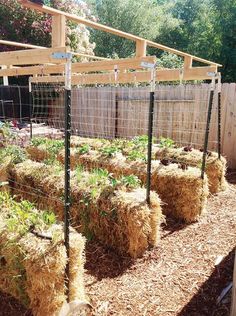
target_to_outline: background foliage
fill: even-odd
[[[45,4],[98,21],[102,23],[158,42],[183,51],[223,64],[222,72],[223,76],[223,81],[236,82],[236,0],[88,0],[84,2],[79,0],[45,0]],[[28,10],[22,9],[16,0],[0,0],[0,38],[44,46],[50,46],[51,21],[50,17]],[[94,52],[98,55],[106,57],[126,57],[135,55],[135,45],[130,41],[99,31],[86,28],[82,25],[78,26],[70,22],[67,29],[67,43],[75,51],[91,54]],[[158,55],[161,66],[176,67],[181,67],[182,60],[173,55],[161,52],[154,49],[149,49],[148,53]],[[6,46],[0,46],[0,50],[6,50]],[[12,46],[7,48],[12,50]]]

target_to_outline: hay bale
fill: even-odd
[[[73,135],[72,137],[71,135],[71,147],[80,147],[84,145],[87,145],[94,149],[97,149],[104,146],[105,145],[109,145],[110,143],[110,141],[105,139],[87,138]]]
[[[200,169],[189,166],[188,170],[179,169],[177,164],[172,164],[164,167],[159,161],[152,161],[152,184],[151,189],[158,193],[163,204],[163,210],[164,214],[183,220],[188,223],[196,221],[201,214],[205,211],[206,207],[208,192],[208,181],[206,176],[202,181],[201,176]],[[80,154],[77,149],[71,149],[71,165],[73,169],[79,164],[90,170],[94,168],[104,168],[117,177],[121,175],[137,175],[144,185],[146,182],[146,163],[140,160],[134,161],[128,161],[126,157],[119,153],[112,157],[104,157],[99,151],[91,150],[85,154]],[[64,162],[64,153],[60,152],[58,156],[59,161]]]
[[[9,160],[5,160],[5,161],[1,163],[0,168],[0,192],[10,192],[9,182],[9,172],[11,164],[11,161]]]
[[[207,155],[206,164],[206,173],[208,178],[210,194],[214,194],[224,190],[227,188],[227,182],[225,178],[226,168],[226,160],[223,156],[221,159],[218,159],[218,154],[215,152],[211,152]],[[193,149],[187,152],[182,149],[184,148],[162,148],[155,146],[155,155],[156,159],[168,159],[187,164],[196,167],[200,168],[202,163],[202,158],[203,154],[200,150]]]
[[[40,162],[46,159],[49,159],[50,155],[45,145],[37,146],[30,145],[26,147],[26,150],[28,154],[30,159]]]
[[[123,254],[128,254],[135,258],[142,255],[145,250],[150,246],[155,246],[158,241],[158,234],[162,217],[161,212],[161,203],[156,193],[152,193],[150,206],[147,205],[145,198],[145,189],[140,188],[132,190],[120,185],[112,186],[110,177],[100,177],[96,180],[95,175],[82,171],[79,179],[76,171],[71,174],[71,211],[72,225],[89,238],[94,237],[99,240],[105,245],[113,248]],[[12,173],[13,180],[15,180],[15,184],[14,193],[37,203],[37,207],[53,210],[59,218],[63,218],[63,204],[61,198],[63,196],[64,182],[64,172],[56,174],[54,168],[40,163],[27,161],[15,166]],[[26,183],[30,184],[37,192],[25,192],[24,187]],[[93,181],[92,177],[95,177],[95,182]]]
[[[39,217],[41,213],[34,209],[25,208],[27,202],[17,203],[2,193],[0,193],[1,206],[0,243],[0,256],[1,260],[0,271],[0,287],[2,291],[10,294],[21,301],[26,307],[32,309],[33,315],[39,316],[44,315],[53,316],[58,313],[66,301],[64,273],[67,259],[66,252],[63,240],[63,226],[60,224],[43,222],[43,216]],[[69,295],[71,300],[85,300],[84,283],[83,279],[84,267],[84,251],[85,241],[82,236],[71,229],[70,234],[70,251],[71,257],[70,262],[71,272],[69,277],[71,282]],[[30,227],[31,223],[29,218],[34,219],[35,229],[45,236],[51,236],[53,240],[48,240],[41,238],[30,231]],[[18,224],[13,225],[15,219],[18,213],[14,212],[15,207],[29,216],[24,219],[22,217],[18,219]]]
[[[38,208],[52,210],[57,214],[58,220],[63,220],[64,216],[64,207],[63,198],[64,190],[63,171],[55,167],[34,161],[28,160],[14,166],[11,170],[11,178],[13,185],[13,192],[15,196],[21,198],[26,199],[36,204]]]

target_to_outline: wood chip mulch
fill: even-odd
[[[101,316],[115,315],[125,316],[229,316],[231,296],[229,292],[219,304],[217,299],[225,287],[232,281],[233,273],[233,265],[236,242],[236,172],[231,171],[227,176],[230,183],[228,190],[210,197],[208,202],[207,213],[201,217],[200,221],[191,225],[185,225],[169,219],[162,227],[160,246],[147,252],[144,257],[133,262],[130,258],[122,258],[110,250],[105,250],[100,246],[94,243],[88,243],[86,253],[86,269],[85,280],[87,293],[94,307],[94,315]],[[0,294],[0,316],[30,316],[30,313],[25,310],[14,300],[3,294]]]

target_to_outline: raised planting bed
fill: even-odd
[[[158,193],[163,203],[163,212],[167,215],[183,220],[188,223],[195,222],[198,218],[206,209],[207,197],[209,193],[208,188],[208,181],[206,176],[204,180],[201,179],[200,169],[192,167],[188,167],[186,170],[181,168],[176,164],[164,165],[158,161],[152,161],[152,178],[151,189]],[[71,153],[71,164],[72,168],[76,168],[76,165],[80,164],[89,170],[100,167],[106,169],[117,177],[123,175],[136,175],[144,185],[146,182],[146,162],[140,159],[132,160],[118,152],[110,154],[107,148],[103,150],[93,150],[89,149],[86,153],[79,148],[72,148]],[[61,151],[57,157],[64,164],[64,151]]]
[[[227,182],[225,178],[226,168],[226,159],[222,156],[219,160],[217,152],[208,152],[206,160],[206,173],[208,178],[209,186],[209,190],[211,194],[214,194],[224,190],[227,188]],[[200,168],[201,168],[202,160],[203,153],[199,150],[194,149],[190,147],[174,148],[162,148],[155,145],[155,155],[156,159],[166,159],[168,160],[186,164],[190,166],[194,166]]]
[[[86,144],[92,149],[98,149],[102,147],[108,147],[116,149],[129,158],[135,160],[136,157],[145,160],[146,156],[148,138],[145,136],[139,136],[135,137],[131,140],[119,139],[110,140],[100,139],[90,139],[77,136],[73,136],[71,143],[72,147],[78,147],[86,149]],[[189,147],[191,146],[181,147],[176,147],[173,140],[169,139],[161,138],[159,144],[153,145],[153,159],[161,160],[166,159],[178,163],[182,163],[194,167],[201,168],[203,153],[199,150]],[[223,156],[218,160],[218,153],[214,152],[207,152],[206,169],[206,173],[208,177],[209,185],[209,190],[211,194],[214,194],[224,190],[227,188],[227,182],[225,177],[226,169],[226,160]]]
[[[63,240],[63,225],[57,222],[54,214],[47,211],[38,211],[29,201],[16,202],[6,193],[0,192],[0,287],[1,291],[8,293],[16,298],[28,308],[32,310],[33,315],[42,316],[40,315],[54,316],[59,312],[66,301],[65,290],[65,268],[67,260],[66,255],[66,251]],[[85,239],[71,227],[70,232],[70,289],[69,294],[70,300],[80,300],[85,301],[84,280],[83,281],[84,267],[84,253]]]
[[[8,146],[0,149],[0,191],[8,191],[10,190],[8,181],[10,168],[15,164],[23,161],[27,158],[27,154],[24,149],[14,145],[10,145]]]
[[[201,172],[199,168],[193,167],[186,167],[185,165],[169,164],[169,160],[157,161],[153,160],[152,165],[152,183],[151,188],[158,193],[161,199],[164,203],[163,208],[164,213],[189,223],[196,221],[201,214],[205,211],[208,193],[208,187],[207,176],[203,181],[201,178]],[[121,175],[137,175],[144,185],[146,182],[146,155],[144,151],[146,148],[146,138],[137,137],[131,141],[118,140],[114,140],[111,146],[107,145],[107,139],[102,147],[102,140],[92,139],[89,145],[85,142],[90,139],[76,137],[78,146],[71,149],[71,165],[74,169],[79,163],[89,170],[96,168],[102,168],[106,169],[117,177]],[[30,157],[37,161],[42,155],[42,148],[36,145]],[[64,164],[64,150],[61,150],[58,155],[58,160]],[[97,149],[91,144],[99,142]],[[79,147],[78,143],[80,140],[83,142]],[[125,148],[126,155],[123,154]]]
[[[134,177],[124,177],[118,180],[114,179],[106,170],[96,169],[91,172],[84,171],[82,167],[78,166],[71,175],[71,210],[72,224],[88,238],[94,237],[106,246],[111,247],[123,254],[128,254],[135,258],[141,256],[149,246],[156,246],[159,240],[159,233],[162,216],[160,199],[155,192],[151,192],[151,202],[149,206],[146,202],[146,190],[140,187],[139,180]],[[61,166],[54,166],[28,160],[16,165],[11,171],[11,183],[14,188],[13,193],[18,196],[34,201],[38,207],[53,210],[57,215],[59,219],[63,219],[63,209],[64,173]]]

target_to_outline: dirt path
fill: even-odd
[[[223,303],[216,305],[216,299],[232,279],[234,248],[236,244],[236,174],[231,174],[229,178],[231,182],[228,190],[210,198],[208,204],[207,213],[201,218],[199,222],[188,226],[170,221],[163,225],[160,244],[158,248],[148,251],[144,257],[134,262],[128,258],[121,258],[109,250],[104,250],[101,246],[91,243],[87,246],[86,254],[87,258],[85,279],[87,292],[95,308],[95,315],[150,316],[223,316],[229,315],[230,301],[230,294]],[[29,315],[12,300],[0,294],[0,316],[14,316]],[[215,263],[219,256],[223,256],[223,260],[216,266]]]

